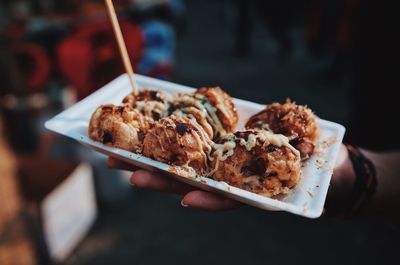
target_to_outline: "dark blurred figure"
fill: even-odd
[[[353,119],[348,129],[351,142],[364,147],[377,150],[399,150],[400,146],[400,138],[398,134],[399,110],[398,94],[399,90],[399,78],[398,74],[399,54],[400,45],[398,36],[399,30],[396,21],[398,11],[393,4],[393,2],[385,1],[374,1],[361,1],[359,20],[356,26],[354,51],[356,56],[356,81],[355,88],[353,92]]]
[[[358,22],[359,13],[361,8],[360,5],[362,1],[358,0],[312,0],[309,9],[308,21],[305,34],[309,50],[314,57],[320,58],[328,53],[333,53],[334,58],[332,64],[325,71],[322,77],[328,81],[339,81],[341,75],[349,70],[352,71],[351,67],[354,57],[353,47],[355,36],[355,28]]]
[[[328,1],[320,0],[312,0],[309,9],[309,15],[306,35],[310,50],[314,56],[321,56],[327,49],[345,49],[349,47],[353,34],[355,20],[357,16],[357,12],[360,7],[360,0],[332,0]]]
[[[351,120],[348,125],[348,141],[365,148],[376,149],[395,149],[400,147],[400,141],[395,129],[399,112],[396,107],[397,99],[396,94],[399,82],[395,72],[399,49],[398,41],[396,37],[397,30],[395,20],[394,7],[387,1],[353,0],[317,0],[293,1],[289,0],[281,1],[235,0],[238,15],[235,25],[235,43],[234,50],[236,55],[241,56],[247,55],[251,50],[252,14],[255,9],[279,45],[279,55],[282,60],[290,55],[293,47],[288,31],[303,22],[305,26],[305,37],[310,53],[317,58],[324,56],[333,56],[333,61],[327,69],[322,69],[321,78],[331,83],[339,81],[342,75],[346,74],[351,84]]]
[[[362,147],[374,150],[395,150],[400,148],[400,140],[396,132],[399,111],[396,106],[397,100],[397,93],[399,82],[395,72],[397,67],[399,48],[399,42],[396,34],[398,30],[394,21],[394,6],[388,1],[357,0],[329,1],[315,0],[311,6],[311,12],[306,34],[310,50],[314,56],[320,56],[328,51],[334,51],[334,60],[331,66],[324,73],[324,77],[327,81],[334,82],[340,75],[346,72],[351,74],[351,118],[348,126],[347,141]]]
[[[309,0],[300,1],[286,0],[281,1],[245,0],[235,0],[235,4],[237,9],[237,17],[235,29],[235,44],[234,51],[236,55],[241,56],[248,54],[251,50],[252,15],[253,9],[255,9],[257,13],[261,18],[263,23],[277,42],[279,47],[279,56],[282,58],[286,58],[291,55],[293,47],[289,34],[289,30],[297,23],[303,20],[305,11],[308,9],[309,4]]]

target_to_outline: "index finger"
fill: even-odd
[[[240,207],[241,203],[238,202],[223,196],[206,191],[199,190],[195,190],[190,192],[185,195],[181,202],[182,206],[191,208],[195,208],[210,211],[219,211],[232,209]]]

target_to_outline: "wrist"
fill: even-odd
[[[332,178],[331,196],[327,204],[328,212],[335,215],[351,216],[362,213],[376,191],[377,183],[377,177],[375,165],[356,147],[351,145],[341,146],[339,159]]]
[[[329,196],[330,199],[338,202],[343,201],[347,201],[351,194],[356,179],[356,175],[351,161],[349,155],[347,148],[343,145],[341,145],[337,162],[335,166],[331,181]]]

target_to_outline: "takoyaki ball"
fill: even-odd
[[[140,152],[145,133],[150,127],[152,119],[144,116],[136,110],[129,106],[117,106],[110,104],[106,105],[102,105],[93,113],[89,123],[88,134],[92,140],[102,142],[103,144],[115,147],[134,152]]]
[[[233,131],[237,124],[238,120],[238,115],[232,101],[231,97],[218,87],[212,88],[200,88],[194,93],[188,94],[190,93],[178,94],[177,96],[173,101],[173,114],[177,116],[193,116],[211,138],[215,138],[226,134]]]
[[[196,93],[205,95],[208,100],[212,106],[216,108],[216,114],[222,124],[225,131],[228,132],[233,132],[237,126],[238,120],[238,114],[235,105],[234,105],[232,97],[219,87],[215,87],[207,88],[203,87],[198,89]]]
[[[195,169],[198,174],[203,174],[207,171],[208,167],[207,163],[208,159],[207,155],[211,152],[211,141],[208,136],[204,133],[195,119],[191,119],[187,117],[177,117],[173,115],[172,116],[161,119],[155,123],[145,136],[143,146],[143,155],[164,163],[180,166],[189,166]]]
[[[225,182],[231,185],[270,197],[280,194],[285,194],[299,182],[301,172],[300,153],[290,145],[287,137],[281,135],[277,135],[267,131],[255,130],[248,130],[246,131],[239,131],[225,138],[215,147],[214,158],[212,162],[213,171],[211,177],[216,180]]]
[[[171,99],[170,95],[164,92],[158,90],[152,89],[144,89],[139,91],[137,95],[133,93],[130,94],[123,99],[122,103],[129,105],[141,112],[144,115],[152,118],[156,120],[169,115],[169,111]]]
[[[297,105],[289,100],[287,100],[285,104],[275,103],[266,106],[264,110],[251,117],[246,124],[246,128],[252,128],[267,129],[271,130],[275,133],[283,134],[289,138],[292,145],[300,151],[303,160],[311,156],[314,150],[315,142],[317,135],[317,130],[316,115],[306,106]]]

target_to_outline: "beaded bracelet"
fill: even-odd
[[[328,200],[325,206],[325,215],[333,217],[350,217],[359,215],[371,199],[376,190],[377,184],[377,176],[375,167],[371,161],[362,154],[358,148],[349,144],[344,144],[347,150],[355,173],[356,178],[349,198],[346,200],[345,205],[337,204],[338,202]]]
[[[359,149],[349,144],[345,144],[346,148],[347,148],[352,165],[355,172],[356,178],[351,195],[350,200],[345,216],[353,215],[361,213],[362,211],[371,199],[376,190],[378,184],[377,180],[377,176],[376,169],[373,163],[361,153]]]

